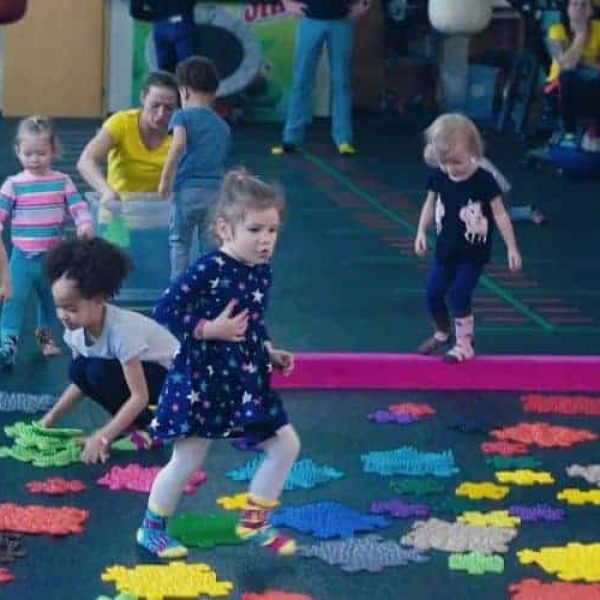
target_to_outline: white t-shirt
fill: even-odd
[[[171,365],[174,356],[179,349],[179,342],[168,330],[150,318],[135,312],[119,308],[107,303],[104,325],[100,337],[94,340],[92,344],[87,343],[83,327],[75,330],[65,330],[64,339],[67,345],[73,350],[75,354],[91,358],[116,359],[123,364],[136,357],[142,361],[158,363],[168,369]]]

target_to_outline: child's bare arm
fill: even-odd
[[[83,462],[95,464],[98,460],[105,461],[110,443],[124,431],[128,426],[132,424],[148,404],[149,400],[148,388],[141,361],[137,356],[122,365],[125,379],[130,391],[130,396],[111,420],[87,439],[85,445],[82,457]]]
[[[428,191],[427,195],[421,210],[417,231],[414,243],[415,253],[420,256],[426,255],[427,247],[427,230],[433,222],[435,206],[436,193],[433,191]]]
[[[505,208],[501,197],[497,196],[491,203],[494,219],[506,245],[507,249],[509,267],[511,271],[520,270],[522,263],[522,259],[518,247],[510,218]]]
[[[173,129],[173,138],[162,173],[158,191],[162,197],[168,197],[172,191],[174,178],[178,164],[186,149],[187,140],[185,127],[178,126]]]
[[[50,427],[56,424],[62,417],[73,409],[83,397],[83,393],[79,387],[72,383],[71,382],[63,392],[56,404],[44,415],[40,421],[41,426]]]
[[[106,160],[110,150],[117,145],[111,134],[103,127],[87,145],[82,152],[77,163],[77,169],[85,181],[95,190],[96,190],[102,199],[118,199],[119,197],[117,192],[111,188],[103,171],[101,166]]]

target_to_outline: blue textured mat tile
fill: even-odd
[[[271,518],[272,524],[276,526],[290,527],[303,533],[309,533],[320,539],[329,539],[337,537],[346,538],[351,536],[358,532],[367,532],[377,528],[386,528],[392,523],[387,518],[378,516],[364,515],[356,510],[336,502],[325,501],[313,504],[286,507],[275,512]]]
[[[371,512],[374,514],[387,514],[395,518],[409,518],[414,517],[427,518],[431,513],[429,506],[425,504],[413,504],[405,502],[399,499],[391,499],[393,500],[381,501],[376,501],[371,504]]]
[[[54,405],[58,398],[45,394],[35,394],[12,392],[6,392],[0,391],[0,411],[5,412],[18,412],[29,413],[44,412]]]
[[[459,469],[455,464],[453,452],[449,450],[438,452],[422,452],[410,446],[405,446],[391,451],[374,451],[361,455],[364,471],[377,473],[384,476],[401,474],[408,475],[432,475],[440,477],[448,477],[459,473]]]
[[[305,489],[311,489],[319,484],[342,478],[344,473],[334,468],[327,465],[320,465],[309,459],[303,459],[296,462],[293,466],[284,485],[284,490]],[[228,472],[226,476],[235,481],[248,481],[252,479],[264,457],[257,457],[242,467]]]
[[[301,556],[318,558],[332,565],[339,565],[343,571],[354,573],[359,571],[378,572],[386,567],[405,566],[411,562],[418,563],[428,562],[429,557],[418,550],[403,548],[399,543],[392,540],[385,540],[381,536],[372,534],[358,538],[354,537],[345,540],[322,542],[317,544],[300,546],[298,552]]]

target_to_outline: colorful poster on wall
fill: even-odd
[[[219,95],[227,99],[230,104],[242,107],[245,118],[256,121],[282,121],[285,115],[293,71],[293,60],[296,19],[285,13],[282,5],[242,5],[220,3],[212,5],[198,4],[195,13],[197,53],[211,58],[216,64],[222,80]],[[138,104],[141,83],[148,72],[156,68],[155,55],[151,24],[136,21],[134,28],[134,39],[132,105]]]

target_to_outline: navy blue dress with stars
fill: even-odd
[[[279,397],[271,388],[270,382],[272,367],[265,344],[268,338],[264,317],[271,280],[270,265],[249,266],[220,251],[215,251],[202,257],[167,288],[154,310],[154,318],[167,327],[181,341],[181,348],[166,379],[151,427],[151,434],[161,440],[171,440],[191,436],[214,438],[242,436],[253,442],[260,442],[270,437],[289,421]],[[250,318],[243,342],[198,340],[193,337],[193,330],[201,319],[211,320],[218,316],[233,298],[237,303],[233,315],[246,309]]]

